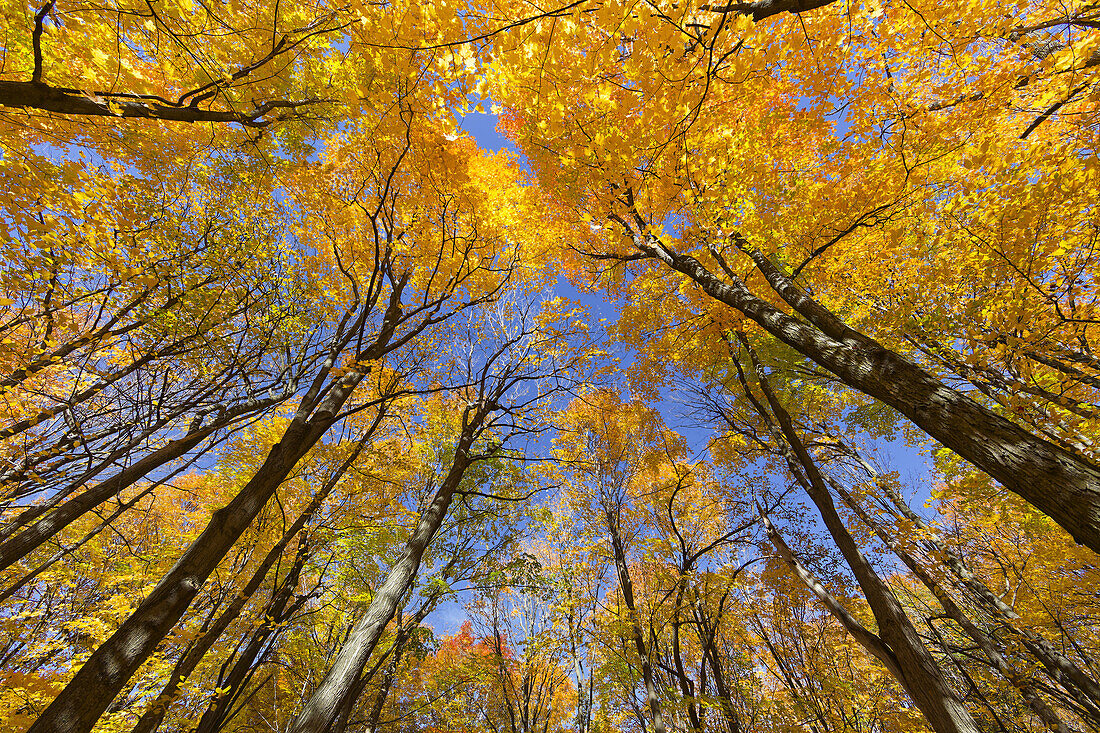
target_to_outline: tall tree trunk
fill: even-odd
[[[681,691],[681,696],[685,700],[690,730],[696,733],[702,733],[703,729],[696,703],[696,695],[695,684],[687,674],[683,662],[682,652],[680,640],[680,624],[677,620],[673,627],[673,635],[672,650],[675,675]],[[679,609],[679,597],[675,608]]]
[[[365,733],[375,733],[390,690],[398,672],[403,649],[403,643],[406,637],[401,637],[399,633],[399,638],[391,657],[372,705],[370,714],[365,729]],[[345,713],[340,716],[330,733],[344,733],[354,704],[354,699],[349,696],[349,700],[345,708]]]
[[[734,239],[751,257],[772,288],[808,323],[791,316],[753,294],[727,266],[725,281],[714,275],[695,258],[672,250],[647,232],[633,232],[636,247],[647,256],[654,257],[693,280],[711,297],[741,312],[779,340],[839,377],[844,383],[898,410],[925,432],[1052,518],[1078,542],[1100,553],[1100,468],[1034,435],[954,389],[910,361],[851,328],[820,304],[808,297],[772,263],[735,234]],[[712,253],[724,264],[716,248]]]
[[[785,442],[789,449],[786,453],[793,474],[818,508],[826,527],[856,578],[873,613],[879,628],[879,636],[896,658],[901,681],[936,733],[977,733],[978,729],[971,716],[947,683],[938,665],[923,643],[904,610],[885,583],[862,554],[838,514],[823,476],[794,428],[791,418],[775,395],[753,350],[743,336],[738,334],[739,339],[749,355],[761,389],[779,428],[777,440]]]
[[[1053,681],[1067,691],[1093,725],[1100,728],[1100,684],[1078,665],[1068,658],[1046,638],[1029,629],[1017,625],[1018,614],[973,574],[964,560],[949,546],[940,540],[937,532],[909,507],[889,482],[877,483],[899,514],[923,532],[923,542],[934,557],[940,558],[956,580],[956,584],[972,597],[988,616],[994,619],[1038,660]],[[861,463],[868,470],[873,471],[859,455],[848,446],[838,443],[842,449]]]
[[[297,597],[294,603],[290,603],[297,587],[301,571],[310,554],[309,541],[299,542],[294,563],[262,614],[262,622],[252,633],[251,637],[226,674],[225,669],[232,659],[232,655],[224,662],[215,687],[221,691],[210,700],[195,729],[195,733],[214,733],[224,727],[232,715],[231,708],[257,670],[258,662],[263,660],[264,648],[278,631],[279,626],[303,605],[309,594]]]
[[[92,655],[32,726],[27,733],[88,733],[125,684],[179,620],[206,580],[297,464],[337,420],[341,409],[366,374],[354,370],[328,384],[327,393],[322,392],[329,375],[327,367],[317,376],[279,442],[271,448],[262,466],[228,505],[214,512],[208,525],[126,621]],[[402,315],[399,306],[404,279],[394,287],[381,329],[373,343],[357,355],[359,361],[373,360],[385,354]],[[350,332],[346,332],[330,357],[328,367],[334,366],[336,353],[361,329],[368,310],[364,308]],[[381,417],[386,405],[382,401],[379,408]]]
[[[206,654],[231,623],[236,619],[263,582],[274,563],[280,558],[290,540],[299,533],[323,504],[342,476],[360,454],[369,437],[365,435],[348,457],[338,468],[264,558],[244,587],[229,605],[184,654],[172,671],[168,682],[135,726],[132,733],[153,733],[160,725],[183,680],[190,676]]]
[[[666,733],[661,704],[657,695],[655,679],[644,634],[637,613],[632,583],[616,518],[609,507],[605,507],[605,515],[610,536],[620,588],[630,617],[630,626],[633,644],[640,659],[641,669],[654,733]]]
[[[455,492],[472,460],[470,450],[488,414],[496,404],[488,400],[482,400],[467,408],[464,415],[462,432],[457,443],[453,460],[448,472],[429,505],[420,516],[418,523],[401,554],[374,595],[368,608],[355,624],[334,660],[331,668],[290,727],[287,733],[324,733],[336,719],[386,627],[394,616],[403,598],[415,580],[423,554],[445,519]]]
[[[1042,698],[1027,677],[1019,672],[1001,652],[994,640],[974,623],[947,591],[924,567],[876,522],[868,515],[842,485],[830,479],[831,484],[843,501],[916,576],[937,599],[945,614],[959,625],[967,635],[982,649],[992,666],[1013,686],[1017,688],[1027,705],[1046,726],[1055,733],[1070,733],[1071,729],[1066,725]]]
[[[591,725],[591,711],[593,692],[593,687],[590,674],[586,691],[583,667],[577,644],[577,633],[571,589],[567,586],[566,591],[569,596],[569,605],[566,617],[569,639],[569,646],[572,659],[577,692],[577,705],[574,718],[574,733],[588,733]]]

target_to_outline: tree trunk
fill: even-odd
[[[297,464],[338,419],[341,410],[367,372],[351,370],[329,382],[336,358],[354,337],[362,335],[363,324],[377,301],[370,301],[367,306],[360,306],[349,330],[344,329],[356,310],[349,310],[338,328],[326,365],[314,379],[280,441],[271,448],[263,464],[229,504],[214,512],[208,525],[126,621],[92,655],[26,733],[88,733],[121,689],[180,619],[208,577]],[[377,359],[414,337],[416,328],[394,340],[395,330],[404,318],[400,308],[401,294],[410,274],[403,274],[393,285],[383,320],[373,342],[354,355],[359,363]],[[385,411],[386,399],[378,400],[378,416],[369,431],[377,430]]]
[[[210,574],[271,497],[297,463],[330,427],[362,376],[346,376],[327,396],[311,419],[303,415],[293,420],[280,441],[272,447],[262,466],[236,497],[226,506],[214,512],[207,527],[119,629],[93,653],[70,682],[30,728],[27,733],[88,733],[120,690],[178,621]]]
[[[1071,733],[1071,729],[1065,724],[1039,694],[1028,678],[1017,670],[1001,652],[994,640],[974,623],[937,580],[906,551],[876,522],[872,519],[846,490],[836,482],[830,481],[842,500],[916,576],[937,599],[945,614],[959,625],[967,635],[982,649],[992,666],[1013,686],[1017,688],[1027,705],[1044,724],[1055,733]]]
[[[886,584],[863,556],[838,514],[822,475],[794,428],[790,416],[776,397],[753,350],[740,333],[739,338],[748,352],[762,391],[778,423],[780,435],[775,436],[786,443],[790,450],[786,451],[792,472],[818,508],[826,527],[856,578],[873,613],[879,628],[879,636],[896,658],[901,681],[936,733],[977,733],[978,729],[971,716],[948,685],[938,665],[923,643],[908,617]]]
[[[153,733],[162,722],[168,706],[174,700],[181,682],[191,674],[205,655],[233,620],[237,618],[247,603],[259,588],[270,569],[281,556],[290,540],[300,532],[325,501],[338,481],[358,456],[366,443],[363,439],[330,478],[265,557],[244,587],[217,619],[196,641],[187,651],[173,670],[168,682],[156,699],[135,725],[132,733]]]
[[[839,377],[846,384],[898,410],[922,430],[1052,518],[1078,542],[1100,553],[1100,468],[1032,434],[947,385],[912,362],[853,329],[800,290],[765,257],[746,248],[771,287],[810,323],[795,318],[757,297],[727,268],[727,283],[719,279],[693,257],[673,251],[655,239],[636,234],[636,247],[692,279],[710,296],[744,314],[776,338]]]
[[[457,444],[452,465],[429,505],[422,514],[400,557],[396,561],[373,597],[367,610],[354,625],[327,674],[290,727],[287,733],[324,733],[336,719],[387,625],[392,620],[403,598],[415,580],[423,554],[445,519],[455,492],[472,460],[469,453],[474,440],[491,409],[488,402],[483,400],[467,410],[461,435]]]
[[[643,682],[646,690],[647,700],[653,726],[653,733],[666,733],[661,705],[657,695],[654,675],[643,631],[637,616],[632,584],[616,519],[609,508],[605,507],[605,514],[611,539],[620,588],[629,614],[632,640],[640,659]]]

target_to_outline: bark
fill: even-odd
[[[591,714],[593,691],[593,686],[590,674],[586,691],[583,667],[577,644],[577,632],[573,606],[573,598],[571,589],[568,584],[565,589],[569,599],[568,609],[566,616],[569,639],[569,646],[573,664],[573,672],[575,677],[578,701],[574,718],[575,733],[588,733],[591,727]]]
[[[625,551],[621,539],[616,518],[609,508],[605,508],[605,515],[611,540],[620,588],[630,617],[630,625],[632,640],[636,651],[640,658],[641,670],[653,727],[653,733],[665,733],[666,729],[663,718],[663,712],[657,694],[654,675],[643,631],[638,618],[633,591],[633,587],[626,561]]]
[[[376,731],[388,695],[393,682],[396,678],[402,654],[403,640],[401,639],[395,649],[373,703],[365,730],[369,733]],[[346,714],[331,733],[344,733],[348,717]],[[350,714],[351,704],[347,708]]]
[[[259,588],[274,564],[282,555],[289,542],[301,531],[316,512],[320,509],[340,478],[361,452],[366,442],[364,438],[327,482],[263,559],[245,586],[229,605],[184,654],[173,670],[168,682],[135,726],[132,733],[153,733],[160,725],[183,680],[189,677],[217,640],[241,612]]]
[[[339,408],[350,394],[352,386],[333,392],[317,419],[292,423],[255,475],[229,504],[213,513],[209,524],[149,595],[111,637],[98,648],[27,733],[88,733],[119,691],[181,617],[209,575],[271,497],[293,468],[332,424]]]
[[[726,268],[726,282],[715,276],[695,258],[669,249],[654,238],[635,235],[637,249],[692,279],[710,296],[744,314],[772,335],[841,379],[845,384],[895,408],[925,432],[1052,518],[1078,542],[1100,553],[1100,468],[1034,435],[949,386],[910,361],[850,327],[803,292],[762,255],[746,247],[769,284],[808,323],[786,313],[751,293],[741,280]]]
[[[337,718],[388,624],[393,618],[402,600],[415,580],[424,552],[444,521],[455,493],[472,459],[469,453],[473,443],[494,403],[484,399],[467,409],[451,466],[429,505],[420,516],[418,523],[401,554],[374,595],[368,608],[355,624],[333,662],[332,667],[289,728],[287,733],[324,733]]]
[[[497,665],[497,677],[500,684],[501,699],[508,715],[509,731],[513,733],[520,733],[516,723],[517,717],[513,702],[514,696],[514,689],[510,690],[509,685],[511,675],[506,662],[503,645],[503,638],[499,624],[499,608],[494,604],[492,612],[494,654]],[[523,731],[527,731],[526,719],[524,718]]]
[[[838,514],[822,475],[794,428],[791,418],[775,395],[751,346],[739,334],[739,338],[748,352],[762,391],[778,424],[782,439],[794,454],[787,458],[793,473],[818,508],[826,527],[856,578],[879,627],[879,637],[889,648],[896,659],[901,681],[936,733],[977,733],[977,726],[948,684],[935,660],[926,648],[905,612],[889,588],[862,554]]]
[[[279,625],[294,614],[306,600],[308,596],[299,596],[294,603],[290,603],[298,584],[301,571],[310,553],[308,542],[304,541],[299,543],[294,563],[278,590],[263,612],[263,622],[253,633],[244,649],[237,657],[227,675],[225,669],[232,657],[224,662],[215,689],[227,688],[224,693],[217,694],[211,699],[196,728],[196,733],[213,733],[225,726],[232,715],[231,708],[258,668],[257,661],[268,642],[278,631]]]
[[[0,592],[0,604],[4,604],[22,588],[63,558],[67,557],[89,542],[110,526],[117,518],[137,504],[141,500],[153,492],[153,486],[145,488],[126,501],[118,504],[109,515],[100,519],[97,525],[72,544],[63,545],[47,559],[14,581]]]
[[[360,675],[350,693],[346,696],[339,714],[328,729],[327,733],[345,733],[356,705],[367,685],[374,677],[385,662],[386,668],[364,729],[366,733],[375,733],[386,699],[398,672],[405,645],[417,627],[435,607],[442,594],[434,591],[423,603],[419,610],[407,621],[401,621],[393,644],[373,668]],[[401,620],[403,611],[399,608],[395,615]]]
[[[835,0],[756,0],[752,2],[733,3],[725,5],[706,4],[701,6],[701,10],[722,14],[736,14],[749,16],[757,22],[766,18],[783,13],[802,13],[832,4]]]
[[[1020,692],[1021,696],[1034,713],[1048,728],[1056,733],[1071,733],[1072,729],[1068,727],[1038,693],[1031,681],[1017,670],[1001,652],[998,644],[969,618],[939,581],[889,535],[881,525],[873,520],[844,488],[834,481],[829,481],[842,500],[914,574],[936,598],[947,617],[955,621],[972,640],[983,650],[991,666],[995,669]]]
[[[686,703],[688,717],[690,729],[696,733],[701,733],[703,729],[695,701],[695,687],[694,683],[687,674],[683,663],[680,639],[680,623],[676,622],[673,627],[673,659],[676,678],[680,687],[682,697]],[[679,608],[679,602],[682,598],[678,598],[676,607]]]
[[[118,693],[183,615],[206,580],[300,460],[339,418],[341,409],[366,374],[353,370],[329,385],[326,368],[315,379],[279,442],[272,447],[261,467],[229,504],[214,512],[206,528],[119,629],[98,648],[30,728],[27,733],[88,733]],[[400,297],[407,276],[403,276],[392,292],[381,329],[373,343],[356,355],[363,362],[382,357],[390,348],[395,329],[402,319]],[[363,308],[354,325],[333,347],[329,365],[335,364],[335,356],[361,328],[369,309]],[[395,343],[402,343],[412,336],[406,334]]]
[[[188,105],[175,105],[162,100],[135,94],[122,94],[103,92],[87,92],[77,89],[54,87],[36,81],[0,81],[0,106],[29,109],[67,115],[139,118],[194,123],[201,122],[234,123],[249,127],[264,127],[276,121],[303,116],[303,109],[324,101],[320,99],[267,101],[246,112],[210,110]]]

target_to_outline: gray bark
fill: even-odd
[[[992,666],[1011,684],[1018,689],[1023,699],[1036,715],[1053,733],[1071,733],[1072,729],[1066,725],[1040,695],[1026,675],[1020,673],[1002,653],[997,643],[987,634],[960,608],[951,595],[916,559],[891,537],[879,523],[875,522],[840,484],[829,480],[843,501],[916,576],[935,597],[946,615],[957,623],[970,638],[982,649]]]
[[[123,687],[183,615],[211,573],[298,463],[337,420],[341,409],[366,374],[353,370],[325,388],[328,377],[327,368],[317,376],[279,442],[273,446],[261,467],[228,505],[214,512],[206,528],[118,630],[96,649],[77,673],[26,733],[88,733]],[[384,319],[375,341],[356,356],[361,362],[378,358],[391,349],[394,332],[401,320],[400,297],[407,275],[393,289]],[[355,321],[355,326],[334,344],[329,366],[335,363],[335,355],[360,331],[370,308],[363,308]],[[394,343],[405,343],[412,335],[406,333]]]
[[[1100,468],[1032,434],[947,385],[912,362],[852,328],[800,290],[768,260],[739,239],[773,289],[806,321],[795,318],[754,295],[727,267],[726,282],[718,278],[693,257],[672,250],[644,234],[634,234],[637,249],[692,279],[710,296],[744,314],[776,338],[839,377],[846,384],[898,410],[922,430],[1052,518],[1078,542],[1100,553]]]
[[[339,716],[343,707],[388,624],[393,618],[403,599],[415,580],[424,552],[444,521],[455,493],[471,461],[470,450],[493,404],[483,399],[467,409],[451,466],[429,505],[421,515],[401,554],[374,595],[365,613],[357,620],[327,674],[289,728],[287,733],[324,733]]]
[[[899,679],[936,733],[979,733],[975,722],[948,684],[935,660],[924,645],[913,625],[893,593],[862,554],[836,510],[824,478],[794,428],[791,418],[772,390],[760,364],[748,343],[739,336],[752,361],[761,389],[778,424],[777,440],[785,442],[789,450],[785,451],[792,473],[818,508],[825,525],[860,586],[879,627],[878,637],[888,648],[896,660]]]

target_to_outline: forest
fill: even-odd
[[[1069,0],[0,0],[0,733],[1086,733],[1100,727],[1100,353],[1100,1]]]

